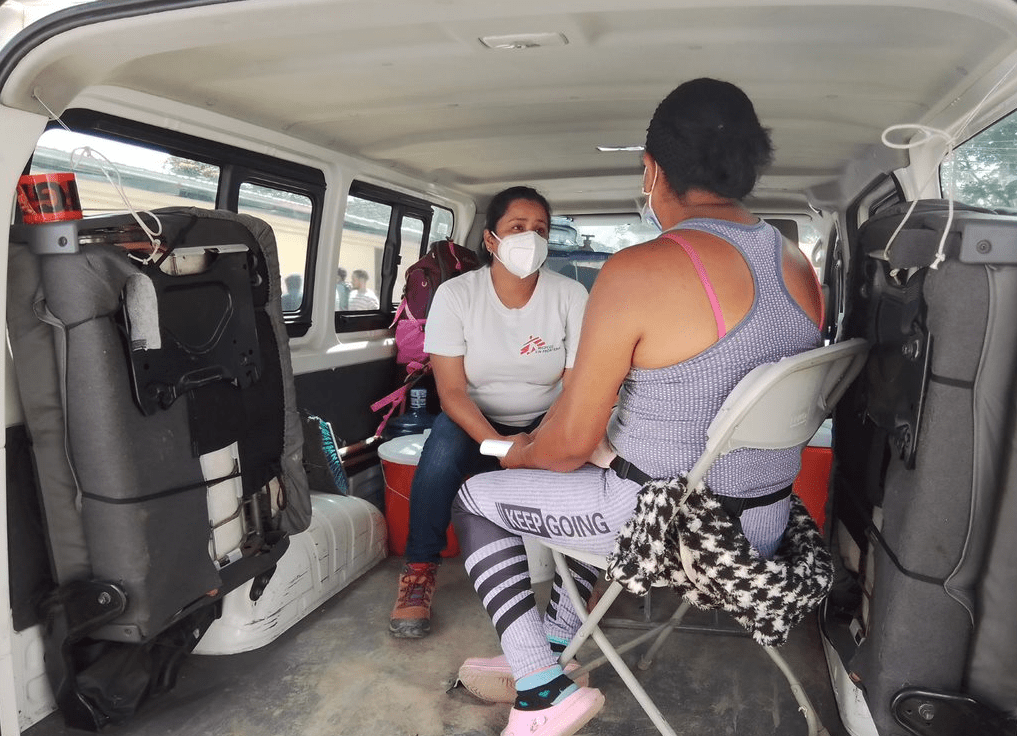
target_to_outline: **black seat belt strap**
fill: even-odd
[[[739,518],[748,509],[769,505],[790,496],[792,492],[792,484],[777,491],[757,497],[734,497],[715,494],[728,514],[734,519]],[[610,467],[620,478],[630,480],[644,485],[654,479],[634,465],[620,456],[616,456],[610,463]]]

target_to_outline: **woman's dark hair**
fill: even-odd
[[[507,188],[494,195],[487,207],[485,223],[485,229],[495,233],[498,221],[503,217],[511,204],[518,200],[528,200],[540,205],[545,210],[550,226],[551,209],[547,199],[532,187],[519,185]],[[493,259],[492,254],[482,245],[479,254],[482,263],[489,264]]]
[[[671,189],[680,196],[692,188],[700,188],[727,198],[740,200],[750,193],[763,169],[772,162],[773,150],[768,130],[761,125],[750,100],[741,89],[730,83],[708,78],[701,78],[684,83],[671,92],[658,106],[647,129],[646,151],[661,167]]]

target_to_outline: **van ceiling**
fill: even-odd
[[[754,196],[761,206],[842,201],[854,184],[901,165],[907,157],[880,144],[885,127],[906,122],[950,126],[986,95],[1017,58],[1017,5],[1007,0],[868,2],[585,0],[249,0],[204,4],[131,1],[87,5],[59,13],[31,28],[0,67],[0,99],[5,105],[39,112],[33,91],[57,112],[75,104],[75,97],[100,89],[107,100],[129,89],[244,121],[480,197],[514,182],[536,184],[561,211],[632,208],[642,166],[637,152],[599,152],[596,147],[640,145],[656,104],[679,82],[703,75],[739,84],[754,101],[763,124],[771,128],[777,156]],[[1013,88],[1009,80],[995,94]]]

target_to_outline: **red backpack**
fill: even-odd
[[[453,277],[478,268],[480,264],[477,254],[471,250],[456,244],[450,238],[431,243],[426,255],[409,267],[406,272],[403,296],[391,326],[395,328],[396,362],[407,367],[407,375],[402,386],[395,391],[372,405],[372,410],[377,411],[387,405],[391,405],[375,434],[379,435],[397,406],[404,406],[407,393],[412,386],[430,370],[428,355],[424,350],[424,331],[428,312],[435,292],[440,284]]]
[[[393,323],[397,350],[397,363],[407,366],[407,371],[411,374],[426,364],[427,356],[423,349],[426,318],[437,287],[448,279],[479,267],[479,261],[475,252],[454,243],[450,238],[432,243],[426,255],[408,268],[405,275],[405,283],[402,300],[396,312]]]

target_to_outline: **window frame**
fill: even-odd
[[[164,153],[218,166],[220,173],[214,204],[215,208],[238,212],[241,185],[245,183],[268,187],[307,197],[312,204],[304,269],[304,293],[313,293],[326,185],[324,173],[319,169],[226,144],[82,108],[71,108],[61,115],[62,122],[73,131],[150,148]],[[298,337],[307,333],[311,326],[313,300],[305,299],[299,311],[284,314],[289,337]],[[46,128],[62,127],[57,121],[51,121]],[[32,166],[30,159],[26,165],[26,171]]]
[[[391,324],[396,305],[393,298],[396,291],[398,270],[401,260],[403,218],[410,216],[423,221],[424,229],[417,255],[418,260],[426,252],[430,237],[434,203],[421,198],[360,180],[353,180],[347,197],[355,197],[388,206],[391,210],[385,241],[377,291],[380,307],[376,310],[361,312],[356,311],[334,312],[334,325],[336,333],[342,333],[373,329],[387,329]],[[340,239],[340,255],[342,250],[342,240]]]

